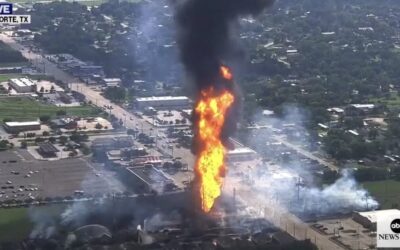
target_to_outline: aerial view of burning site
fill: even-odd
[[[67,1],[11,0],[0,5],[0,250],[117,249],[227,249],[320,250],[400,248],[400,75],[397,67],[400,63],[400,2],[392,0],[165,0],[83,0]]]

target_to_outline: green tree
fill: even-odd
[[[66,111],[64,110],[58,110],[56,113],[57,116],[65,116],[66,115]]]
[[[50,121],[50,116],[48,115],[43,115],[39,117],[40,121],[44,123],[46,123]]]
[[[125,101],[126,93],[126,89],[122,87],[109,87],[105,89],[104,94],[105,97],[110,100],[117,103],[121,103],[121,102]]]

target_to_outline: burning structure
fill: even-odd
[[[201,91],[201,94],[195,108],[195,114],[197,122],[195,126],[197,133],[195,139],[198,144],[199,142],[196,163],[196,173],[200,183],[199,189],[201,200],[201,206],[204,212],[208,212],[212,208],[215,199],[219,197],[221,193],[222,177],[225,170],[224,159],[225,161],[225,148],[222,143],[221,136],[222,131],[225,121],[225,117],[228,110],[234,102],[234,94],[227,89],[221,90],[219,94],[213,87],[209,88]],[[232,76],[227,67],[221,65],[221,74],[223,78],[228,81],[232,81]]]
[[[231,39],[232,31],[232,25],[239,16],[256,14],[266,7],[272,4],[274,0],[253,0],[249,1],[243,0],[186,0],[178,6],[177,21],[180,27],[179,41],[182,59],[188,73],[195,84],[197,93],[197,99],[194,110],[194,152],[196,156],[195,177],[197,194],[200,198],[201,209],[205,212],[209,212],[213,206],[216,199],[220,196],[225,168],[226,140],[235,128],[235,114],[234,110],[236,93],[233,83],[233,76],[229,68],[222,63],[230,59],[234,47]]]

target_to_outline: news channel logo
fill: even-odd
[[[385,214],[381,214],[377,216],[377,248],[400,248],[400,211],[393,211],[393,213]]]
[[[7,24],[11,25],[24,24],[30,24],[31,22],[31,16],[29,15],[15,15],[14,12],[14,8],[12,3],[2,2],[0,2],[0,24]]]

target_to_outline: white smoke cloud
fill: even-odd
[[[33,228],[29,236],[29,238],[33,239],[36,238],[43,238],[47,239],[54,235],[56,231],[56,222],[55,218],[48,213],[45,209],[40,209],[33,207],[28,209],[28,213],[31,220],[33,224]]]
[[[325,215],[341,213],[348,213],[355,210],[369,210],[378,208],[378,202],[370,196],[366,190],[356,182],[351,171],[345,169],[340,172],[340,177],[333,184],[320,186],[315,183],[314,175],[316,171],[322,171],[314,168],[311,162],[294,153],[289,153],[290,160],[281,160],[281,153],[293,152],[278,143],[273,138],[283,138],[287,141],[305,148],[311,145],[310,137],[303,125],[307,118],[306,112],[294,106],[290,106],[285,109],[286,115],[281,119],[264,117],[258,113],[254,119],[256,125],[267,125],[269,129],[257,129],[249,130],[246,140],[265,159],[256,166],[250,166],[237,170],[233,167],[228,168],[227,187],[226,192],[231,192],[232,186],[242,185],[249,188],[255,197],[253,202],[250,206],[256,204],[256,210],[260,207],[282,207],[297,214],[304,214]],[[250,203],[250,199],[246,197],[243,203]],[[255,210],[250,210],[253,216]]]

